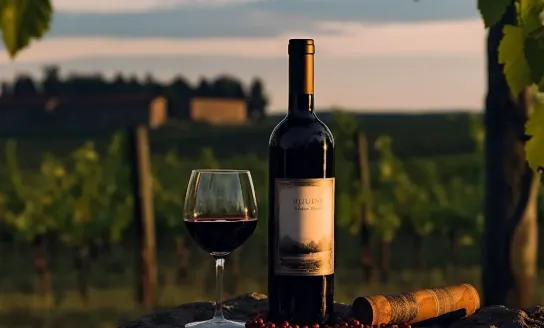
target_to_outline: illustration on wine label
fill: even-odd
[[[313,276],[334,274],[334,178],[320,178],[318,179],[276,179],[275,193],[276,206],[275,230],[276,260],[274,264],[275,274],[297,276]]]

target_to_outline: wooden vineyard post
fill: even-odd
[[[361,262],[363,267],[364,274],[364,278],[367,283],[372,279],[373,267],[372,252],[370,240],[370,231],[368,219],[370,214],[370,201],[371,191],[369,167],[368,154],[368,144],[366,136],[362,131],[357,130],[355,137],[356,152],[358,167],[359,168],[358,173],[363,191],[364,199],[364,203],[361,208],[361,214],[360,218],[361,222],[360,231],[360,235],[362,246]]]
[[[153,204],[153,197],[151,163],[149,147],[149,130],[147,126],[143,125],[138,125],[128,129],[129,155],[129,160],[131,168],[131,180],[134,198],[134,224],[137,253],[137,278],[136,289],[137,301],[147,310],[153,310],[156,306],[157,276],[156,242],[155,231],[155,224]]]

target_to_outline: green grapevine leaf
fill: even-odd
[[[52,6],[50,0],[0,0],[0,26],[2,30],[4,43],[9,54],[12,58],[21,50],[29,45],[32,39],[39,39],[46,33],[49,28],[52,17]]]
[[[544,152],[541,150],[544,149],[544,97],[541,95],[536,97],[532,114],[530,116],[525,126],[525,131],[527,135],[531,137],[526,143],[525,148],[527,160],[531,168],[536,171],[542,171],[544,168]]]
[[[498,51],[499,63],[504,65],[504,73],[512,95],[516,98],[525,87],[532,84],[531,73],[524,54],[524,36],[521,28],[509,25],[506,25],[503,30],[504,36],[500,43]]]
[[[544,9],[544,0],[524,0],[520,2],[518,7],[519,17],[519,24],[523,30],[525,35],[530,35],[542,31],[543,27],[542,20],[540,16]]]
[[[509,5],[511,4],[512,0],[478,0],[478,9],[484,21],[485,27],[488,28],[494,25],[501,19]]]
[[[531,78],[533,83],[540,83],[544,75],[544,38],[538,38],[530,36],[525,39],[524,46],[525,59],[530,69]]]

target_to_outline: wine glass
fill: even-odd
[[[257,222],[257,207],[255,193],[251,173],[247,170],[200,170],[193,170],[187,188],[184,210],[184,221],[189,233],[196,243],[215,258],[216,268],[216,280],[217,296],[214,316],[210,320],[188,323],[185,327],[209,328],[207,327],[237,328],[244,327],[245,324],[225,319],[222,310],[222,286],[225,257],[244,243],[255,230]]]

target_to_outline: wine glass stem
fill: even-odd
[[[222,297],[223,281],[224,265],[225,261],[223,257],[219,257],[215,259],[216,269],[216,305],[215,310],[214,319],[224,319],[222,308]]]

